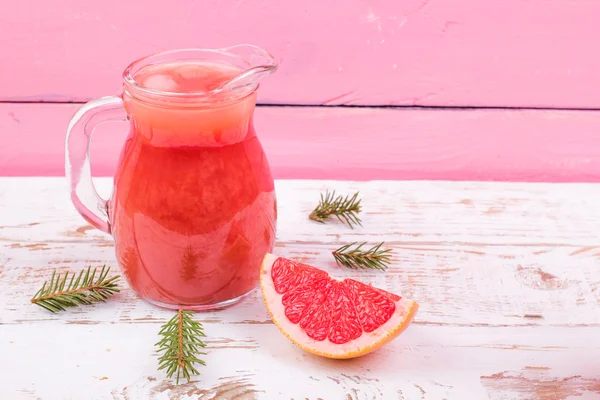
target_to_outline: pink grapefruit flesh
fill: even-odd
[[[361,356],[376,350],[396,337],[408,327],[418,309],[416,301],[404,299],[399,296],[352,279],[336,279],[321,269],[271,254],[266,254],[263,260],[260,277],[261,289],[264,301],[274,323],[285,336],[299,347],[310,353],[330,358],[352,358]]]

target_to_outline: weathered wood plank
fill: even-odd
[[[418,179],[435,180],[589,182],[600,182],[600,149],[598,145],[600,112],[566,111],[376,109],[354,108],[258,107],[255,124],[275,176],[280,179],[335,179],[363,181],[373,179],[413,180]],[[64,137],[69,120],[80,104],[12,104],[0,104],[0,175],[33,176],[64,176]],[[92,141],[92,170],[95,175],[112,176],[121,147],[129,128],[125,123],[108,123],[98,127]]]
[[[573,255],[577,248],[565,247],[529,247],[492,246],[488,249],[466,245],[393,245],[396,264],[385,273],[375,272],[348,271],[337,267],[329,253],[336,246],[279,243],[275,252],[284,256],[321,266],[340,276],[357,278],[417,300],[421,305],[415,324],[429,325],[484,326],[597,326],[600,331],[600,278],[598,268],[600,255],[599,250]],[[26,324],[30,322],[56,320],[56,317],[27,303],[53,269],[77,271],[89,265],[109,264],[118,272],[113,248],[84,243],[53,243],[42,246],[16,248],[0,243],[0,252],[9,261],[0,264],[0,277],[4,286],[0,294],[0,301],[6,308],[0,316],[0,322],[4,324]],[[117,296],[118,302],[93,307],[95,312],[75,310],[67,312],[57,322],[64,324],[147,323],[164,319],[170,313],[141,302],[123,281],[125,290]],[[271,323],[259,293],[255,293],[247,301],[229,310],[209,313],[208,319],[225,324],[260,323]]]
[[[600,381],[597,371],[600,348],[596,328],[545,328],[537,327],[485,328],[414,326],[384,349],[362,358],[341,362],[311,356],[294,347],[271,325],[246,324],[234,326],[217,323],[205,323],[210,353],[205,358],[207,365],[193,383],[177,386],[156,371],[157,354],[153,351],[160,323],[132,324],[68,325],[38,322],[25,325],[3,325],[0,334],[0,350],[3,364],[11,368],[4,369],[0,397],[10,399],[117,399],[121,400],[140,399],[206,400],[249,399],[343,399],[361,400],[416,399],[432,400],[447,399],[522,399],[563,400],[587,393],[593,399],[600,395]],[[53,361],[53,370],[45,362],[32,362],[33,351]]]
[[[465,244],[487,248],[494,245],[539,246],[568,245],[576,251],[586,246],[596,246],[600,230],[600,215],[597,210],[597,203],[600,193],[600,184],[550,184],[540,183],[444,182],[415,181],[401,182],[386,181],[354,182],[279,180],[276,184],[279,211],[277,238],[280,243],[297,243],[338,245],[349,241],[377,239],[399,245],[452,245]],[[39,242],[97,242],[101,245],[112,243],[110,236],[89,228],[70,203],[66,178],[0,178],[0,213],[1,217],[0,240],[9,244],[13,241],[27,241],[29,245]],[[318,203],[320,194],[328,190],[351,194],[358,190],[362,199],[364,226],[353,229],[334,221],[328,224],[318,224],[308,219],[308,214]],[[108,198],[112,189],[112,178],[96,178],[98,189]],[[593,255],[599,250],[589,249]]]
[[[262,86],[260,100],[267,103],[292,104],[414,105],[600,107],[597,89],[600,84],[600,59],[588,44],[590,39],[600,35],[597,17],[600,13],[600,6],[597,1],[545,0],[526,1],[516,0],[474,2],[469,0],[437,1],[420,0],[388,1],[345,0],[343,8],[335,1],[320,2],[300,0],[276,1],[205,1],[183,0],[166,5],[155,3],[141,9],[137,3],[114,0],[87,2],[72,0],[55,0],[50,8],[45,0],[32,0],[24,3],[14,2],[2,13],[0,31],[1,101],[76,101],[119,93],[121,71],[134,59],[158,51],[186,47],[219,47],[248,42],[265,47],[281,61],[279,71]]]

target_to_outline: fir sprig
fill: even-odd
[[[361,249],[367,242],[360,243],[356,248],[352,249],[350,248],[358,243],[354,242],[343,246],[332,252],[337,264],[343,266],[354,269],[374,269],[385,270],[390,262],[392,249],[386,249],[382,250],[381,247],[384,243],[384,241],[368,249],[364,250]]]
[[[159,347],[158,351],[163,353],[159,358],[159,365],[158,370],[166,370],[167,377],[170,378],[176,373],[176,382],[178,385],[180,376],[186,378],[189,383],[192,374],[199,375],[199,371],[194,366],[194,364],[206,365],[204,361],[199,359],[197,355],[205,355],[206,353],[199,351],[206,346],[199,337],[205,337],[202,324],[192,319],[193,311],[178,310],[177,314],[170,320],[162,326],[159,334],[163,338],[154,345]]]
[[[82,305],[88,305],[94,302],[103,302],[111,296],[120,291],[117,284],[119,275],[108,278],[110,267],[103,265],[99,273],[96,268],[87,267],[87,270],[81,270],[79,274],[66,272],[62,275],[53,271],[50,281],[45,281],[41,289],[31,298],[31,303],[35,304],[53,313],[64,311],[69,307],[76,307]]]
[[[336,195],[334,190],[331,194],[328,190],[325,195],[321,194],[319,203],[308,217],[312,220],[322,223],[334,216],[335,216],[343,223],[347,223],[352,229],[354,224],[362,226],[358,214],[361,210],[361,201],[358,197],[358,192],[351,196]]]

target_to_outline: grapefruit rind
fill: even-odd
[[[394,339],[410,325],[419,307],[415,301],[402,298],[395,302],[396,308],[391,318],[373,332],[362,332],[361,337],[342,344],[335,344],[327,339],[320,341],[310,338],[299,325],[291,322],[285,315],[285,308],[282,302],[283,295],[279,294],[275,289],[271,275],[272,264],[280,257],[267,253],[263,260],[260,275],[260,284],[264,302],[273,322],[286,337],[300,348],[310,353],[328,358],[341,359],[355,358],[372,352]]]

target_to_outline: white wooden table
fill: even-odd
[[[275,399],[380,399],[430,400],[510,399],[600,399],[600,185],[430,182],[378,182],[278,181],[279,215],[276,253],[327,268],[333,274],[353,276],[419,301],[421,307],[412,326],[396,340],[371,355],[348,361],[333,361],[309,355],[294,347],[273,325],[257,292],[232,309],[195,315],[205,326],[209,354],[201,375],[191,383],[177,386],[158,371],[154,345],[159,328],[173,313],[159,309],[139,300],[123,281],[121,293],[105,304],[73,309],[54,316],[28,301],[54,268],[78,270],[88,265],[116,264],[112,239],[87,225],[75,211],[69,200],[64,178],[0,178],[0,400],[37,399]],[[363,204],[363,227],[353,230],[337,223],[319,225],[306,218],[326,188],[349,193],[360,189]],[[351,271],[337,268],[329,252],[344,243],[354,241],[385,242],[395,250],[394,265],[387,272]],[[110,192],[111,179],[97,179],[103,193]]]

